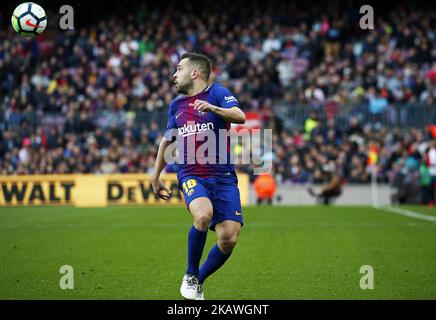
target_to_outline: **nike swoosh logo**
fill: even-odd
[[[179,113],[178,116],[177,114],[175,118],[177,119],[183,112]]]
[[[31,24],[31,19],[29,19],[25,21],[25,24],[30,27],[34,27],[38,28],[41,26],[37,25],[36,25],[32,23]]]

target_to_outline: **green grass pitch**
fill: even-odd
[[[271,207],[262,206],[243,208],[245,223],[233,255],[221,269],[205,282],[205,299],[436,299],[436,222],[421,220],[365,207]],[[114,207],[102,209],[81,209],[64,207],[0,208],[0,299],[180,299],[179,288],[186,267],[187,235],[191,222],[190,216],[183,207]],[[58,284],[62,275],[58,272],[62,265],[71,265],[74,269],[74,290],[61,290]],[[371,265],[374,270],[374,290],[362,290],[359,285],[362,275],[359,271],[362,265]],[[209,232],[203,260],[216,240],[215,233]],[[419,207],[406,207],[411,210],[434,216],[436,210]]]

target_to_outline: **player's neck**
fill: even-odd
[[[188,91],[187,95],[190,96],[194,96],[198,94],[207,88],[208,84],[207,82],[201,81],[202,82],[198,81],[200,82],[194,82],[193,85],[192,89]]]

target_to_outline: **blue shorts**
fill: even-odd
[[[230,181],[226,181],[221,178],[209,177],[211,178],[201,178],[194,176],[186,176],[179,183],[179,189],[182,191],[186,205],[189,211],[189,206],[190,202],[199,197],[206,197],[211,201],[213,208],[213,216],[209,227],[211,231],[215,231],[215,225],[226,220],[238,221],[243,226],[243,221],[239,189],[238,189],[237,182]]]

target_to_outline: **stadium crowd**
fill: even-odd
[[[318,110],[332,104],[343,105],[364,101],[370,107],[384,108],[389,104],[416,102],[432,105],[436,104],[436,27],[435,12],[428,12],[425,8],[409,10],[407,6],[399,7],[387,14],[377,17],[375,31],[359,29],[359,8],[351,5],[337,7],[331,3],[328,7],[274,1],[265,7],[257,2],[242,2],[238,0],[210,4],[200,10],[187,2],[179,8],[149,7],[141,6],[125,17],[115,15],[98,23],[67,32],[53,32],[53,27],[36,39],[25,40],[16,36],[9,30],[0,34],[0,169],[2,175],[39,173],[116,172],[151,172],[169,102],[177,95],[171,84],[171,76],[181,55],[188,50],[207,54],[213,62],[213,79],[229,87],[237,97],[243,109],[267,113],[273,111],[274,100],[282,100],[289,104],[304,104]],[[386,181],[403,164],[415,159],[418,163],[425,158],[430,136],[423,127],[404,133],[397,129],[390,131],[384,128],[375,131],[351,118],[349,128],[338,128],[332,119],[324,125],[320,120],[312,133],[282,131],[274,133],[274,172],[281,181],[303,182],[318,181],[323,163],[333,160],[344,178],[351,183],[369,182],[367,155],[370,144],[376,144],[379,151],[379,180]],[[105,111],[115,115],[115,122],[96,121]],[[42,119],[58,114],[61,120],[54,125]],[[247,166],[239,169],[251,171]]]

